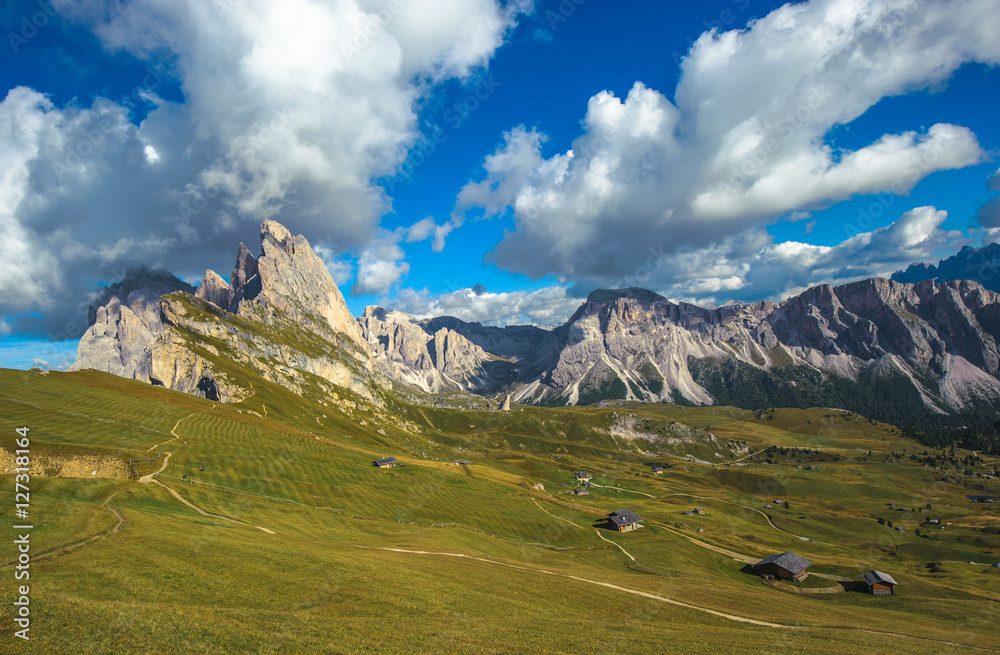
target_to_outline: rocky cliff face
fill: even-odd
[[[364,340],[356,320],[350,313],[342,295],[322,261],[314,252],[303,236],[292,236],[286,228],[274,221],[265,220],[261,227],[261,241],[262,253],[256,262],[259,291],[249,293],[245,290],[238,311],[241,316],[266,323],[280,322],[290,320],[321,337],[335,340],[345,334],[361,351],[367,351],[368,345]]]
[[[868,373],[909,377],[926,404],[939,409],[958,408],[975,398],[1000,399],[1000,383],[995,379],[998,363],[997,331],[993,320],[1000,297],[972,282],[903,284],[877,278],[837,287],[818,286],[780,304],[762,303],[709,310],[670,302],[642,291],[601,292],[591,298],[563,329],[563,348],[549,374],[532,381],[516,395],[520,401],[560,397],[578,403],[582,394],[664,401],[678,396],[695,403],[713,402],[715,396],[692,373],[693,364],[705,361],[736,363],[778,375],[785,369],[806,368],[856,383]],[[889,361],[894,373],[885,372]]]
[[[90,305],[90,327],[81,338],[77,361],[70,370],[90,368],[148,382],[153,344],[164,330],[159,314],[159,299],[161,295],[177,291],[194,292],[194,288],[168,273],[139,269],[128,272],[121,281],[100,289],[95,293]]]
[[[460,333],[442,325],[439,320],[421,321],[409,315],[380,307],[367,307],[359,321],[360,328],[365,340],[373,349],[377,364],[391,377],[433,393],[448,391],[464,390],[484,393],[503,387],[513,379],[515,366],[496,355],[492,355]]]
[[[255,258],[242,243],[228,283],[212,270],[207,271],[197,290],[183,283],[169,284],[162,276],[112,285],[109,299],[94,312],[94,324],[81,340],[75,368],[93,368],[221,401],[237,401],[253,393],[248,372],[300,393],[307,387],[318,385],[323,392],[334,393],[334,387],[344,387],[370,399],[373,388],[373,367],[369,349],[330,274],[303,237],[293,235],[275,221],[264,221],[261,227],[261,255]],[[128,290],[126,302],[114,293],[120,289]]]
[[[400,313],[381,310],[376,330],[371,318],[361,321],[368,338],[381,339],[381,352],[397,365],[389,373],[402,381],[412,379],[413,371],[433,368],[425,345],[433,328],[446,324],[453,333],[473,335],[485,354],[509,365],[507,372],[515,377],[513,398],[520,402],[552,404],[585,404],[607,399],[689,402],[700,404],[753,402],[758,397],[763,407],[807,398],[813,404],[839,403],[838,398],[871,391],[870,385],[900,380],[931,412],[958,409],[983,400],[990,402],[1000,399],[1000,384],[996,377],[1000,363],[1000,296],[971,281],[907,284],[873,278],[839,287],[819,286],[779,304],[765,302],[708,309],[671,301],[643,289],[596,290],[566,324],[552,331],[516,332],[465,324],[453,318],[419,321]],[[466,388],[486,392],[476,386],[489,359],[479,356],[466,360]]]
[[[610,399],[736,404],[744,406],[811,405],[839,406],[863,413],[873,400],[891,393],[902,399],[899,411],[950,411],[1000,401],[1000,295],[972,281],[902,283],[878,278],[835,287],[821,285],[780,303],[737,304],[710,309],[674,302],[643,289],[595,290],[566,324],[550,331],[527,326],[495,328],[444,317],[422,320],[384,308],[370,307],[355,321],[327,269],[306,241],[272,220],[261,225],[261,251],[257,258],[241,243],[229,282],[208,270],[197,290],[166,274],[140,271],[100,292],[90,328],[80,343],[76,368],[90,367],[229,402],[252,394],[248,372],[301,393],[317,387],[325,394],[340,386],[372,399],[376,386],[390,378],[432,392],[457,391],[507,395],[521,403],[584,404]]]

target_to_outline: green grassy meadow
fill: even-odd
[[[170,458],[157,479],[211,516],[193,511],[162,486],[122,480],[31,477],[31,641],[13,640],[14,476],[0,476],[4,521],[0,551],[0,653],[663,653],[853,653],[1000,652],[1000,568],[1000,518],[996,505],[968,501],[968,494],[1000,495],[999,481],[963,473],[964,483],[908,458],[927,449],[899,437],[898,429],[846,412],[822,409],[751,412],[732,408],[629,404],[572,408],[519,407],[508,413],[411,404],[390,393],[369,402],[348,394],[304,398],[256,377],[253,396],[229,406],[91,371],[47,374],[0,370],[0,446],[12,451],[16,428],[27,425],[33,453],[112,455],[134,461],[138,475],[154,473]],[[803,583],[770,582],[744,572],[745,562],[790,549],[815,563]],[[851,590],[871,567],[891,574],[899,583],[896,596],[878,597]],[[605,515],[624,506],[644,517],[644,528],[621,535],[602,526]],[[573,496],[578,469],[594,474],[589,496]],[[370,466],[373,458],[393,455],[406,466],[383,470]],[[768,447],[798,448],[768,463],[761,454]]]

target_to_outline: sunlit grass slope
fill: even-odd
[[[490,412],[407,404],[390,394],[371,403],[352,396],[300,398],[257,377],[252,398],[228,406],[94,372],[43,375],[4,370],[0,374],[0,429],[12,439],[14,427],[29,426],[33,447],[62,455],[97,452],[139,460],[139,474],[152,473],[170,456],[158,480],[209,515],[199,514],[160,485],[121,480],[32,479],[32,641],[15,646],[23,653],[438,653],[693,652],[731,653],[975,652],[1000,648],[995,629],[1000,571],[984,564],[1000,561],[1000,520],[992,505],[970,503],[971,489],[907,458],[924,447],[901,440],[894,429],[851,414],[820,409],[753,412],[723,408],[631,405]],[[805,583],[768,582],[743,572],[746,562],[791,549],[815,563]],[[878,597],[844,589],[870,568],[888,571],[900,584],[896,597]],[[624,506],[643,516],[645,528],[624,535],[605,529],[602,517]],[[0,622],[10,625],[14,571],[6,568]],[[588,496],[571,495],[578,469],[594,474]],[[761,451],[769,445],[800,449],[765,462]],[[13,478],[4,475],[0,501],[13,507]],[[995,481],[965,476],[966,482],[999,496]],[[370,462],[391,455],[406,465],[382,471]],[[908,529],[904,534],[879,523],[878,517]],[[16,554],[7,546],[0,561],[9,566]],[[8,545],[14,537],[8,520],[1,534]],[[933,516],[942,527],[922,525]]]

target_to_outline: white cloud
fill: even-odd
[[[406,242],[408,243],[424,241],[432,235],[437,227],[433,217],[427,217],[409,227],[406,232]]]
[[[447,221],[439,226],[432,217],[427,217],[406,228],[398,228],[397,231],[401,236],[405,236],[405,243],[421,242],[433,237],[431,246],[434,252],[440,252],[444,249],[446,237],[457,227],[454,221]]]
[[[131,263],[167,266],[181,276],[202,271],[206,262],[229,259],[239,239],[250,243],[261,217],[275,218],[315,241],[339,244],[342,253],[365,248],[378,234],[378,222],[391,201],[373,181],[396,171],[419,136],[415,107],[441,83],[466,79],[487,64],[530,2],[489,0],[243,0],[239,2],[55,0],[55,7],[68,19],[91,27],[109,50],[128,52],[152,65],[131,100],[96,99],[90,107],[56,107],[36,90],[14,88],[0,106],[0,315],[52,310],[46,329],[62,330],[69,316],[82,313],[70,303],[85,294],[82,280],[110,279]],[[156,92],[170,77],[180,83],[184,103],[165,102]],[[359,266],[369,282],[390,277],[391,266],[378,275],[372,252]],[[148,102],[148,114],[139,126],[130,123],[129,102]],[[427,234],[443,245],[440,225]],[[341,278],[345,266],[326,259]]]
[[[340,287],[347,284],[354,277],[354,268],[349,259],[342,257],[338,257],[337,249],[324,243],[319,242],[312,244],[314,252],[320,257],[330,274],[336,284]]]
[[[362,251],[358,264],[357,280],[351,289],[351,294],[355,296],[369,294],[385,294],[408,273],[410,266],[404,261],[405,253],[398,244],[402,235],[401,231],[385,233]]]
[[[962,232],[940,230],[948,214],[933,207],[918,207],[905,213],[895,222],[885,227],[851,237],[836,246],[818,246],[795,242],[787,242],[766,247],[751,258],[745,279],[757,298],[783,297],[820,283],[838,284],[863,278],[890,274],[906,267],[913,262],[930,260],[936,252],[968,244],[969,240]]]
[[[499,267],[537,277],[553,275],[601,286],[631,274],[651,244],[658,244],[675,257],[749,239],[754,227],[790,214],[820,209],[853,196],[881,193],[903,195],[934,171],[965,167],[981,160],[983,153],[974,134],[964,127],[939,122],[925,129],[909,124],[855,150],[837,150],[825,141],[832,128],[850,123],[884,98],[928,88],[943,82],[964,62],[1000,63],[1000,14],[990,0],[817,0],[784,6],[740,30],[702,34],[685,59],[674,102],[638,81],[623,100],[604,90],[591,98],[583,122],[583,133],[564,154],[542,157],[544,136],[519,126],[506,135],[504,144],[484,162],[485,178],[467,184],[455,204],[458,219],[477,208],[485,218],[513,210],[516,229],[507,234],[491,255]]]
[[[859,279],[890,274],[914,262],[932,260],[935,254],[969,244],[972,240],[961,232],[940,229],[948,214],[933,207],[919,207],[906,212],[892,224],[878,229],[856,234],[833,246],[816,245],[794,241],[776,243],[765,230],[755,227],[703,247],[671,252],[662,246],[648,247],[644,257],[636,258],[633,271],[604,285],[598,280],[588,280],[589,286],[610,286],[617,288],[636,286],[652,289],[671,299],[705,305],[717,305],[734,298],[745,300],[779,300],[821,283],[840,284]]]
[[[521,291],[498,293],[488,292],[481,284],[477,286],[435,296],[424,290],[403,289],[392,299],[382,298],[380,304],[422,318],[442,316],[453,316],[465,321],[497,326],[530,324],[546,327],[562,325],[582,303],[583,299],[567,295],[567,287],[554,286],[532,291]]]

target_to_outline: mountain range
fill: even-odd
[[[93,368],[225,402],[239,401],[255,392],[240,373],[247,368],[298,393],[310,385],[341,402],[382,402],[381,390],[400,385],[414,393],[465,392],[533,404],[572,405],[617,399],[702,405],[725,404],[754,409],[777,406],[835,406],[885,420],[960,412],[994,405],[1000,398],[1000,294],[984,285],[997,282],[983,274],[1000,253],[996,243],[979,251],[968,248],[938,266],[914,265],[889,279],[873,278],[836,287],[821,284],[787,300],[707,308],[672,302],[653,292],[636,288],[594,291],[566,323],[551,330],[530,326],[491,327],[447,317],[421,319],[383,307],[367,307],[360,318],[353,317],[331,276],[306,239],[269,220],[262,224],[259,256],[241,243],[229,282],[210,269],[196,289],[166,273],[138,271],[95,295],[90,327],[80,341],[76,368]],[[954,277],[976,271],[980,282]]]

